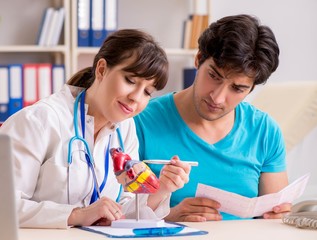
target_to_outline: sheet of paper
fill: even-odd
[[[212,199],[218,201],[221,205],[219,211],[224,212],[244,218],[250,218],[258,216],[262,216],[266,212],[271,211],[273,207],[282,203],[288,202],[292,203],[296,199],[302,195],[304,191],[310,175],[309,173],[299,178],[277,193],[269,194],[263,196],[252,198],[245,197],[231,192],[226,191],[206,185],[202,184],[198,184],[196,192],[196,197],[204,197]]]

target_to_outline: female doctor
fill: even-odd
[[[138,30],[128,29],[115,32],[106,39],[95,57],[93,65],[76,73],[60,91],[14,114],[0,127],[0,132],[10,135],[13,141],[13,150],[16,188],[17,192],[19,221],[21,227],[52,228],[64,228],[75,225],[109,225],[111,221],[123,218],[135,218],[134,195],[122,192],[114,174],[109,149],[120,146],[133,159],[138,159],[138,142],[132,117],[141,112],[145,107],[154,91],[162,89],[167,83],[168,63],[166,55],[150,35]],[[169,213],[169,197],[172,192],[182,187],[188,180],[190,166],[173,157],[171,165],[165,165],[159,177],[160,189],[154,194],[140,194],[140,219],[161,219]]]

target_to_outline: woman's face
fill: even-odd
[[[107,67],[107,63],[104,59],[100,59],[97,65],[96,72],[96,78],[92,86],[90,87],[92,91],[90,91],[89,114],[95,117],[102,118],[113,123],[116,123],[132,117],[138,114],[145,108],[149,101],[152,93],[157,89],[153,86],[155,79],[148,80],[137,77],[133,77],[133,74],[122,70],[132,61],[131,59],[126,61],[121,64],[111,68]]]

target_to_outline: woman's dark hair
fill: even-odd
[[[199,49],[201,56],[199,60],[199,67],[207,58],[212,57],[217,67],[222,68],[230,73],[242,73],[254,79],[254,85],[264,84],[272,73],[277,69],[279,62],[279,48],[272,30],[266,26],[260,25],[257,18],[247,15],[241,14],[243,15],[237,15],[225,17],[213,23],[203,32],[198,41],[199,45]]]
[[[158,90],[160,90],[164,88],[167,82],[168,76],[168,62],[166,54],[162,48],[155,41],[152,36],[142,31],[135,29],[122,29],[110,34],[105,40],[99,51],[94,58],[93,66],[85,68],[76,73],[67,83],[71,85],[87,88],[91,86],[95,78],[95,73],[97,62],[101,59],[105,59],[109,68],[113,67],[132,57],[134,61],[122,70],[129,72],[135,75],[133,76],[149,79],[155,79],[154,87]]]

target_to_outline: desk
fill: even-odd
[[[208,231],[209,235],[178,237],[169,237],[168,240],[184,239],[189,240],[187,239],[221,240],[250,240],[248,239],[267,240],[283,239],[292,240],[317,240],[317,230],[299,229],[282,223],[281,220],[268,220],[258,219],[256,220],[243,220],[225,221],[215,222],[193,223],[184,223],[188,226]],[[108,239],[103,235],[97,234],[73,228],[67,230],[45,229],[19,229],[19,240],[89,240],[103,240]],[[138,238],[141,239],[147,239],[158,240],[164,238]]]

